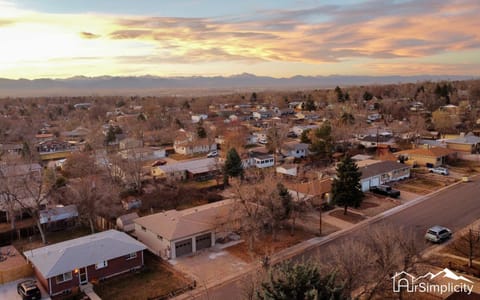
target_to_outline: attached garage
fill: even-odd
[[[178,257],[186,255],[191,254],[193,249],[192,246],[192,239],[189,238],[175,243],[175,256]]]
[[[212,243],[212,237],[211,233],[206,234],[202,235],[196,237],[196,249],[197,251],[203,249],[211,247]]]
[[[380,179],[377,175],[376,177],[366,178],[367,179],[362,179],[361,184],[361,188],[363,192],[367,191],[372,187],[380,185]]]

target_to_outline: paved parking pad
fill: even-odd
[[[0,299],[10,300],[11,299],[21,299],[20,295],[18,295],[17,290],[17,285],[18,283],[28,279],[32,279],[35,280],[35,278],[31,277],[27,278],[25,278],[21,279],[1,285],[0,286]],[[43,288],[40,283],[37,282],[37,286],[40,288],[42,295],[42,299],[51,299]]]

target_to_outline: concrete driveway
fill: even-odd
[[[218,249],[214,247],[214,248],[205,249],[190,256],[186,256],[174,259],[169,261],[174,268],[182,272],[189,274],[192,278],[196,280],[198,285],[203,286],[209,283],[220,280],[224,277],[233,274],[241,273],[250,266],[241,259],[231,254],[225,250]]]
[[[31,277],[27,278],[25,278],[21,279],[1,285],[0,286],[0,299],[9,299],[7,300],[14,299],[21,299],[21,297],[17,292],[17,284],[25,280],[30,279],[36,280],[35,278]],[[39,282],[37,282],[37,285],[40,289],[42,293],[42,299],[51,299],[43,288]]]

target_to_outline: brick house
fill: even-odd
[[[127,272],[141,268],[144,263],[143,252],[146,248],[146,246],[124,233],[114,230],[102,232],[67,241],[24,252],[28,261],[32,263],[37,280],[45,287],[50,296],[55,296],[65,294],[69,294],[78,290],[80,285],[86,284],[90,281],[103,280]]]

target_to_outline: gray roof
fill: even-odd
[[[411,168],[407,165],[392,161],[382,161],[377,163],[371,164],[367,166],[359,168],[359,169],[362,173],[361,179],[362,178],[363,179],[368,178],[390,172],[394,170],[397,170],[407,168]]]
[[[195,207],[181,211],[171,210],[135,219],[133,223],[146,227],[150,231],[163,237],[170,241],[179,239],[199,233],[213,230],[218,226],[226,221],[226,218],[231,218],[234,213],[234,204],[233,200],[229,199]]]
[[[137,251],[145,250],[146,246],[124,233],[116,230],[109,230],[107,231],[98,233],[28,251],[23,253],[26,257],[41,273],[45,278],[49,278],[84,267],[96,264],[103,261],[107,261],[119,257],[124,256]]]
[[[210,171],[217,170],[217,162],[215,158],[205,158],[203,159],[198,159],[186,161],[182,161],[177,163],[164,165],[158,167],[166,173],[174,172],[187,171],[194,174],[203,173]]]
[[[39,212],[40,219],[40,223],[43,224],[71,218],[79,216],[78,215],[78,213],[76,205],[72,204],[72,205],[48,208]]]
[[[449,143],[468,144],[473,145],[480,143],[480,137],[478,137],[472,134],[473,133],[468,133],[468,134],[462,137],[460,137],[452,139],[446,139],[445,142],[448,143]]]

